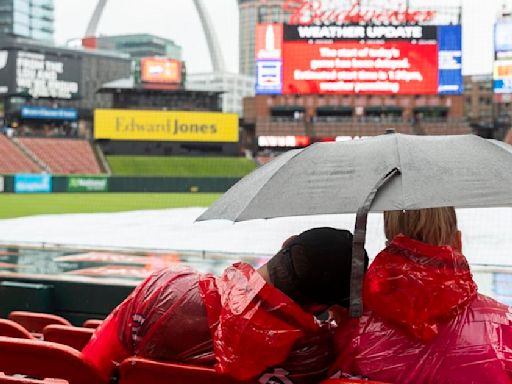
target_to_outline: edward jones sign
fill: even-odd
[[[154,111],[142,110],[96,109],[94,115],[94,139],[105,139],[131,141],[149,141],[208,142],[239,142],[238,125],[238,115],[234,114],[215,112]]]

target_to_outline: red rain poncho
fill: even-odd
[[[317,383],[326,377],[327,370],[333,359],[332,335],[328,326],[319,324],[312,315],[306,313],[288,297],[268,283],[248,264],[240,263],[227,268],[221,276],[203,275],[188,269],[179,271],[167,269],[157,272],[144,281],[105,321],[82,352],[85,359],[97,367],[106,379],[111,375],[117,363],[130,356],[135,355],[157,360],[216,367],[218,371],[238,379],[264,383],[276,375],[285,383]]]
[[[433,246],[410,239],[404,236],[397,236],[376,258],[366,274],[364,286],[365,312],[361,318],[348,320],[339,327],[335,338],[338,356],[332,372],[355,375],[386,382],[418,384],[429,383],[463,384],[474,383],[512,383],[512,313],[509,307],[477,293],[477,289],[464,256],[450,247]]]

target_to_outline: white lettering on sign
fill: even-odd
[[[311,26],[298,26],[297,29],[300,39],[423,39],[423,28],[420,26],[369,26],[365,28],[364,26],[316,25]]]
[[[51,60],[47,60],[44,54],[19,51],[17,56],[16,65],[16,83],[18,89],[26,89],[33,98],[50,98],[69,99],[78,94],[79,90],[78,82],[62,80],[58,77],[64,73],[64,63],[59,61]]]

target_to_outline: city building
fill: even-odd
[[[247,141],[243,144],[254,151],[274,148],[304,147],[315,141],[347,140],[359,137],[383,134],[390,130],[402,133],[415,134],[466,134],[472,132],[464,116],[464,98],[457,95],[401,95],[397,96],[375,95],[260,95],[244,99],[244,125]],[[284,138],[294,138],[291,141]]]
[[[239,73],[255,77],[255,47],[256,25],[260,23],[280,23],[287,22],[291,14],[285,11],[283,7],[286,1],[284,0],[238,0],[239,14]]]
[[[150,34],[129,34],[125,35],[118,35],[108,36],[90,37],[83,39],[83,45],[88,48],[95,48],[120,52],[127,54],[132,58],[155,57],[163,57],[178,60],[182,60],[182,47],[177,44],[171,39],[164,38]]]
[[[493,85],[493,77],[490,73],[483,75],[464,76],[464,80],[465,114],[475,133],[486,138],[493,138],[502,139],[511,125],[512,121],[512,94],[495,93]]]
[[[493,102],[493,79],[491,74],[486,74],[484,75],[478,75],[464,76],[465,114],[470,122],[476,124],[481,124],[492,125],[496,110],[495,105]]]
[[[243,109],[243,97],[254,96],[255,82],[254,77],[232,73],[218,73],[212,72],[210,73],[196,73],[187,75],[187,81],[186,86],[188,89],[197,90],[216,91],[223,92],[222,97],[222,111],[235,113],[242,117]]]
[[[8,35],[26,37],[38,40],[53,42],[54,32],[54,0],[0,0],[0,34],[4,34]]]
[[[17,129],[17,134],[27,134],[44,135],[50,132],[86,136],[90,136],[92,129],[93,110],[98,107],[108,107],[112,105],[112,95],[102,94],[97,92],[105,82],[130,76],[132,68],[131,59],[126,55],[58,47],[35,40],[17,37],[3,37],[0,42],[0,117],[4,124]]]

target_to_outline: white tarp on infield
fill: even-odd
[[[202,207],[181,209],[153,210],[98,214],[71,214],[34,216],[14,219],[0,220],[0,242],[6,244],[55,244],[71,246],[82,246],[90,248],[136,248],[160,250],[196,250],[271,254],[278,250],[282,241],[291,235],[315,226],[331,226],[341,228],[353,229],[354,215],[331,215],[248,221],[234,224],[226,221],[218,221],[194,223],[195,218],[204,211]],[[463,233],[464,252],[472,264],[487,264],[512,266],[512,208],[493,208],[491,209],[458,209],[459,225]],[[371,214],[368,222],[367,249],[372,258],[384,244],[381,214]]]

